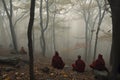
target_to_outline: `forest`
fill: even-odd
[[[120,46],[119,28],[119,24],[120,15],[119,17],[120,7],[120,0],[0,0],[0,57],[0,80],[120,80],[119,72],[120,64],[119,60],[120,54],[119,46]],[[103,71],[97,71],[91,68],[90,64],[96,60],[100,54],[102,55],[105,63],[105,65],[109,72],[106,77]],[[85,63],[85,70],[82,74],[72,70],[72,64],[76,61],[78,54]],[[53,57],[57,51],[65,64],[64,68],[62,70],[56,69],[51,65]]]

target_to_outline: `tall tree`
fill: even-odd
[[[79,11],[81,15],[82,14],[85,24],[85,47],[86,45],[85,50],[85,61],[87,61],[87,57],[89,48],[88,43],[89,45],[88,41],[89,43],[89,34],[90,26],[89,24],[91,17],[92,19],[91,15],[92,17],[91,13],[95,12],[90,10],[92,9],[91,8],[92,0],[87,1],[89,0],[85,0],[81,1],[83,0],[78,0],[80,9]]]
[[[46,19],[47,17],[46,21],[46,25],[44,25],[43,18],[43,9],[42,11],[43,7],[43,0],[40,0],[40,23],[41,31],[40,42],[42,50],[42,53],[44,57],[45,55],[46,47],[45,36],[45,32],[48,27],[49,19],[49,13],[48,9],[49,11],[48,0],[45,0],[46,6],[46,17],[47,15]]]
[[[93,35],[94,30],[97,26],[98,28],[98,26],[95,25],[98,25],[99,22],[99,26],[100,27],[102,21],[101,17],[102,11],[101,7],[102,7],[99,2],[100,1],[96,0],[96,3],[95,0],[85,0],[81,1],[83,0],[78,0],[79,2],[80,7],[79,14],[82,14],[83,16],[83,17],[85,24],[85,46],[86,44],[85,53],[85,60],[89,59],[87,58],[90,54],[91,56],[91,47],[93,46],[91,46]],[[98,35],[97,36],[98,38]]]
[[[102,1],[96,0],[99,10],[99,12],[98,19],[99,17],[98,22],[96,34],[95,41],[94,53],[93,60],[95,60],[97,49],[98,38],[100,27],[102,23],[103,19],[105,15],[106,9],[106,0],[103,1],[105,2],[104,9],[102,11],[102,7],[100,3]]]
[[[16,51],[17,52],[18,52],[17,45],[17,41],[15,32],[12,20],[13,11],[12,8],[12,0],[10,0],[10,11],[8,11],[7,6],[5,0],[2,0],[2,2],[4,6],[6,12],[9,20],[10,28],[12,39],[13,44],[14,48]]]
[[[120,66],[120,35],[119,37],[120,33],[120,0],[108,0],[110,4],[112,15],[112,27],[113,25],[112,30],[113,30],[112,37],[112,42],[111,55],[110,54],[111,58],[110,57],[112,67],[111,76],[109,80],[118,80],[116,79],[118,72],[118,66]]]
[[[56,46],[55,33],[55,25],[56,13],[56,0],[54,0],[54,7],[53,20],[53,48],[55,52],[56,50]]]
[[[30,18],[29,21],[27,34],[28,36],[28,42],[29,56],[29,68],[30,80],[35,80],[34,73],[34,61],[33,52],[33,48],[32,44],[33,46],[32,41],[32,30],[34,21],[34,17],[35,5],[35,0],[31,0],[30,14]]]

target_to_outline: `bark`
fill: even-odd
[[[34,17],[35,5],[35,0],[31,0],[30,14],[30,18],[29,21],[27,34],[28,36],[28,43],[29,57],[29,70],[30,80],[35,80],[34,73],[34,62],[33,51],[32,38],[32,30],[34,21]]]
[[[110,60],[112,67],[111,76],[109,80],[118,80],[116,79],[118,72],[118,67],[120,64],[120,0],[108,0],[110,4],[112,15],[112,27],[113,25],[112,30],[113,30],[112,37],[112,44],[111,51]]]
[[[35,31],[34,27],[32,31],[32,35],[33,45],[33,54],[35,50]]]

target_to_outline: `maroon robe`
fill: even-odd
[[[90,66],[92,69],[101,70],[99,71],[106,70],[108,69],[105,67],[105,62],[101,54],[99,54],[98,57],[98,59],[91,64]]]
[[[27,54],[27,53],[24,48],[25,47],[21,47],[20,53],[23,54]]]
[[[64,63],[62,59],[59,55],[57,51],[56,50],[55,54],[52,59],[52,66],[55,68],[59,69],[63,69],[65,64]]]
[[[75,61],[75,64],[72,64],[73,70],[77,71],[78,72],[84,72],[85,68],[85,63],[82,59],[81,61],[81,58],[77,58],[79,59]]]

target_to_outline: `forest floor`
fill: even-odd
[[[50,58],[44,57],[39,57],[38,59],[38,55],[35,55],[34,69],[35,75],[36,80],[95,80],[94,77],[93,72],[91,71],[86,71],[83,73],[78,73],[74,71],[73,71],[71,66],[68,66],[66,65],[63,70],[59,70],[54,68],[50,65]],[[20,66],[13,66],[5,64],[0,64],[0,80],[29,80],[29,67],[28,63],[20,62],[17,64]],[[10,52],[9,51],[1,50],[0,51],[0,56],[6,57],[7,55],[7,57],[10,56],[14,56],[18,55],[18,54],[10,54]],[[28,59],[28,55],[23,54],[25,55],[23,55],[19,54],[20,57],[22,57],[20,58],[27,61]],[[46,70],[47,68],[47,72]]]

